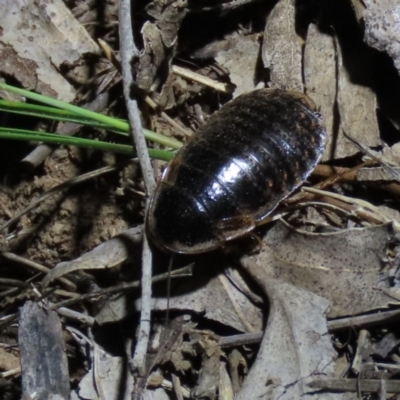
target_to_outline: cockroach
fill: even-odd
[[[247,234],[260,225],[279,203],[303,183],[315,167],[324,151],[326,132],[314,103],[309,97],[301,93],[280,90],[260,89],[237,97],[211,116],[186,145],[181,148],[165,170],[152,199],[147,220],[147,232],[152,241],[161,249],[177,253],[192,254],[207,252],[223,246],[227,242]]]

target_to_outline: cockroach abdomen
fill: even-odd
[[[206,122],[186,145],[182,147],[166,169],[153,197],[147,219],[147,233],[160,248],[179,253],[192,254],[205,252],[221,246],[227,241],[248,233],[263,221],[275,208],[284,199],[300,185],[314,169],[324,150],[326,133],[312,100],[304,94],[278,90],[261,89],[240,96],[226,105]]]

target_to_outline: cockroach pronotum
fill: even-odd
[[[315,105],[309,97],[301,93],[279,90],[261,89],[239,96],[210,117],[187,144],[182,147],[167,167],[153,197],[147,219],[147,232],[155,244],[162,249],[177,253],[190,254],[202,253],[221,247],[229,241],[249,233],[257,226],[262,225],[266,217],[292,192],[306,179],[316,166],[324,150],[326,133]]]

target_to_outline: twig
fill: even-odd
[[[248,322],[245,316],[237,302],[232,292],[230,284],[228,280],[224,275],[220,274],[218,278],[223,287],[226,292],[231,303],[240,321],[244,327],[248,332],[254,332],[255,330],[252,325]]]
[[[352,392],[357,392],[358,385],[360,385],[361,392],[370,392],[379,393],[381,389],[381,379],[360,379],[360,382],[356,379],[333,379],[315,379],[308,383],[308,386],[315,389],[323,389],[329,391]],[[400,380],[391,380],[387,382],[386,391],[390,393],[400,393]]]
[[[383,224],[391,222],[398,231],[400,227],[398,222],[391,219],[375,206],[368,202],[360,199],[350,198],[339,194],[328,192],[313,188],[303,187],[302,191],[308,192],[313,194],[320,198],[325,202],[332,204],[344,209],[360,219],[373,224]]]
[[[32,170],[42,163],[53,150],[54,148],[46,144],[42,144],[37,147],[21,161],[21,165],[29,165],[31,171]],[[101,94],[95,99],[91,102],[84,105],[82,107],[92,111],[100,112],[100,111],[104,110],[107,105],[109,98],[109,91]],[[76,134],[81,128],[80,124],[68,122],[68,123],[61,124],[57,130],[57,134],[68,136],[72,136]]]
[[[78,303],[95,298],[100,299],[101,296],[108,295],[116,294],[116,293],[129,291],[137,288],[141,285],[139,281],[134,281],[132,282],[123,284],[104,289],[100,289],[90,293],[77,296],[73,298],[69,299],[56,303],[49,307],[50,310],[55,310],[61,307],[68,307],[74,304]],[[170,275],[168,272],[157,275],[152,278],[152,282],[156,283],[166,279],[170,277],[176,277],[183,276],[186,274],[190,274],[192,269],[192,265],[188,265],[190,266],[183,267],[178,270],[172,271]]]
[[[62,307],[57,309],[57,313],[62,316],[79,322],[84,324],[87,326],[93,326],[95,322],[95,318],[64,307]]]
[[[336,332],[345,329],[366,328],[396,321],[400,315],[400,309],[386,311],[376,312],[372,314],[341,318],[327,321],[327,324],[329,332]],[[259,343],[262,339],[264,332],[260,331],[261,332],[246,333],[224,337],[220,337],[219,344],[222,347],[231,347]]]
[[[178,399],[176,400],[183,400],[182,388],[179,376],[172,374],[172,383],[176,398]]]
[[[357,177],[359,170],[341,167],[330,166],[324,165],[318,165],[314,171],[313,175],[322,177],[327,178],[338,175],[340,177],[339,181],[367,183],[367,184],[374,185],[374,183],[359,181]],[[400,184],[396,182],[389,182],[391,181],[384,182],[380,181],[379,184],[379,188],[397,195],[400,195]],[[366,166],[366,163],[363,163],[362,166]]]
[[[29,267],[35,270],[46,274],[49,273],[50,269],[40,264],[10,252],[0,252],[1,256],[10,261],[16,262]],[[69,280],[65,278],[59,278],[60,283],[61,282],[71,290],[76,292],[77,288],[75,284]]]
[[[201,13],[215,10],[224,11],[231,10],[253,2],[258,1],[259,0],[233,0],[225,3],[221,3],[215,6],[205,7],[196,8],[192,9],[189,10],[190,13]]]
[[[142,125],[136,99],[131,98],[130,93],[133,83],[131,64],[133,58],[138,56],[139,53],[133,41],[133,33],[131,15],[131,0],[120,0],[119,7],[119,30],[122,72],[124,91],[124,95],[131,127],[131,131],[141,167],[148,198],[146,202],[146,216],[149,208],[149,201],[155,189],[156,184],[153,171],[148,153],[145,139],[142,132]],[[145,374],[145,358],[147,353],[150,331],[151,297],[152,254],[145,233],[143,239],[142,268],[142,276],[141,283],[142,291],[141,314],[138,338],[134,354],[131,365],[141,375]]]
[[[382,168],[388,172],[390,174],[399,182],[400,182],[400,177],[399,173],[390,166],[385,163],[377,157],[370,152],[366,147],[362,145],[349,135],[343,130],[343,135],[356,147],[363,153],[382,166]]]
[[[182,127],[174,120],[170,117],[163,111],[161,111],[160,114],[162,118],[163,118],[179,131],[182,134],[186,137],[190,137],[192,136],[192,132],[183,127]],[[148,96],[145,96],[144,100],[152,109],[156,111],[160,108],[158,104],[152,99]]]
[[[185,78],[204,85],[224,93],[232,93],[232,88],[230,85],[218,82],[212,79],[194,72],[190,70],[174,65],[172,66],[172,70],[175,74]]]

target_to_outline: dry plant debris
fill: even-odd
[[[388,306],[390,299],[381,289],[390,289],[390,268],[384,270],[379,262],[379,256],[384,257],[385,249],[389,239],[394,235],[391,224],[364,228],[349,228],[343,231],[327,233],[300,232],[287,226],[280,221],[265,235],[263,245],[259,254],[252,256],[246,256],[243,260],[244,266],[252,271],[252,275],[280,280],[323,297],[331,302],[328,316],[333,318],[359,314],[376,309],[382,309]]]
[[[266,25],[264,33],[264,41],[262,51],[262,57],[265,68],[270,69],[271,79],[271,87],[274,88],[297,91],[303,92],[302,65],[302,45],[295,29],[295,0],[282,0],[276,4],[269,17],[270,21]]]
[[[0,148],[0,212],[1,238],[0,309],[0,398],[14,399],[23,397],[89,399],[268,399],[396,399],[400,394],[400,332],[398,328],[400,292],[399,134],[400,68],[400,8],[396,0],[257,1],[197,2],[152,0],[133,3],[133,34],[139,57],[132,59],[133,93],[140,107],[143,125],[179,139],[187,138],[220,106],[240,94],[262,86],[304,92],[316,102],[329,135],[324,157],[307,186],[290,198],[270,216],[272,224],[220,251],[191,258],[175,255],[170,284],[166,281],[170,256],[153,249],[154,264],[151,330],[143,370],[132,374],[137,366],[132,356],[142,338],[138,334],[141,255],[146,188],[137,162],[119,163],[120,157],[67,147],[60,148],[21,146],[2,141]],[[4,1],[0,10],[0,79],[67,101],[85,104],[124,118],[118,60],[125,61],[118,45],[128,38],[117,38],[119,2],[55,1]],[[42,124],[40,129],[105,138],[108,134],[100,130]],[[32,120],[2,116],[2,125],[33,127]],[[104,171],[81,183],[80,175],[99,168]],[[101,40],[112,63],[100,54],[97,40]],[[153,162],[156,177],[160,174],[163,164]],[[100,96],[106,100],[97,108],[93,105]],[[53,189],[52,197],[42,196]],[[1,98],[13,98],[2,92]]]
[[[400,36],[399,15],[400,11],[398,2],[395,0],[385,0],[378,3],[370,0],[364,0],[364,6],[365,8],[362,13],[362,16],[365,22],[365,40],[370,46],[382,51],[386,51],[393,60],[398,71],[400,71],[400,47],[399,34]]]
[[[94,40],[90,37],[82,25],[78,23],[69,10],[61,0],[49,2],[44,1],[23,3],[10,0],[4,0],[0,11],[1,29],[0,58],[2,65],[2,72],[13,77],[25,87],[56,98],[71,102],[75,99],[76,92],[72,84],[58,72],[62,68],[76,69],[77,77],[84,72],[78,68],[86,54],[95,54],[100,52]],[[81,76],[82,81],[88,79]]]

